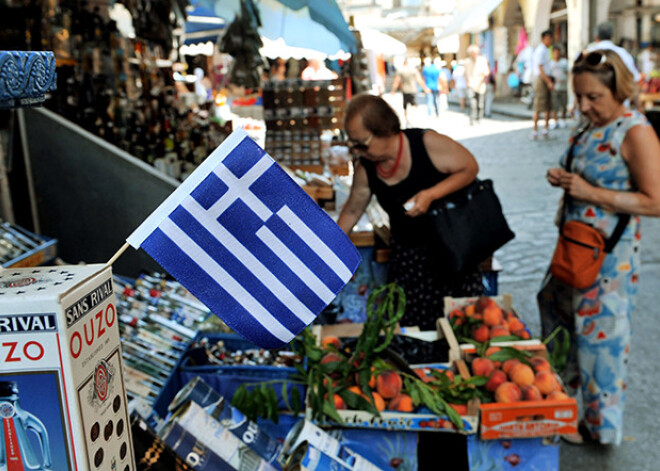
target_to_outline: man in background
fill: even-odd
[[[418,84],[427,95],[430,92],[417,68],[410,65],[408,59],[405,58],[402,66],[398,71],[393,82],[391,92],[393,94],[400,88],[403,95],[403,102],[404,114],[406,121],[406,125],[409,126],[410,122],[407,108],[416,106],[416,97],[418,89]]]
[[[603,22],[596,27],[595,34],[595,41],[589,44],[586,49],[586,52],[590,52],[601,49],[612,50],[616,52],[633,75],[633,79],[636,83],[640,81],[641,75],[636,67],[634,59],[630,53],[625,49],[619,46],[615,45],[612,41],[614,30],[612,23],[608,22]]]
[[[487,88],[486,80],[490,73],[488,63],[486,59],[480,52],[479,46],[473,44],[468,47],[468,58],[465,63],[465,75],[469,100],[470,112],[470,125],[480,122],[484,115],[485,96]]]
[[[538,123],[540,112],[545,112],[545,126],[541,133],[541,137],[549,138],[549,122],[552,104],[551,97],[551,93],[554,88],[554,84],[552,79],[549,74],[550,68],[550,52],[549,47],[552,42],[552,31],[546,30],[541,35],[541,42],[534,51],[532,57],[532,71],[534,96],[533,101],[533,130],[531,136],[533,140],[537,139],[539,135],[538,128]]]
[[[432,117],[434,110],[436,117],[439,117],[440,112],[439,101],[439,78],[440,72],[437,66],[432,62],[431,58],[427,57],[424,60],[424,66],[422,70],[422,75],[424,79],[428,92],[426,92],[427,106],[428,115]]]

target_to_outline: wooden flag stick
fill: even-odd
[[[129,244],[128,243],[124,243],[124,244],[112,257],[107,263],[107,265],[112,265],[123,253],[129,246]]]

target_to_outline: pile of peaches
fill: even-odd
[[[524,323],[511,311],[503,309],[494,299],[485,296],[479,298],[475,303],[467,304],[461,308],[456,308],[449,313],[449,320],[459,341],[472,340],[482,343],[493,339],[510,340],[529,339],[530,335]]]
[[[371,367],[371,375],[368,382],[369,392],[361,389],[358,373],[346,376],[336,373],[343,368],[338,368],[341,364],[345,364],[350,360],[341,353],[341,341],[335,337],[325,337],[322,343],[325,352],[321,360],[322,365],[334,366],[337,372],[329,374],[333,379],[333,389],[339,390],[346,389],[347,391],[363,398],[375,407],[378,412],[388,411],[412,412],[414,408],[413,401],[410,395],[403,392],[404,382],[400,373],[394,369]],[[333,396],[335,408],[341,410],[349,408],[340,394],[334,393]]]
[[[502,403],[509,403],[523,401],[532,401],[564,399],[569,398],[562,390],[561,384],[558,380],[549,362],[545,358],[538,356],[530,357],[527,363],[516,358],[510,358],[500,363],[485,357],[475,357],[471,363],[471,370],[473,375],[488,378],[484,388],[493,396],[495,402]]]

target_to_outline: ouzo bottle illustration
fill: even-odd
[[[0,381],[0,416],[2,423],[0,430],[0,471],[46,471],[52,469],[52,460],[47,431],[43,423],[35,416],[29,412],[22,409],[19,403],[19,392],[17,382],[9,381]],[[40,452],[35,451],[33,445],[37,441],[40,446]],[[36,440],[30,440],[29,431],[36,435]]]

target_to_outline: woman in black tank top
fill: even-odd
[[[346,108],[345,128],[354,154],[360,157],[356,163],[351,193],[338,219],[338,224],[346,233],[350,232],[365,210],[372,196],[376,196],[379,203],[389,215],[391,236],[388,270],[388,281],[397,283],[404,289],[406,296],[406,309],[401,324],[405,326],[418,326],[424,330],[433,330],[437,319],[443,312],[443,296],[475,296],[484,293],[481,275],[477,266],[458,276],[443,271],[442,263],[431,256],[431,233],[424,215],[432,202],[468,185],[477,177],[478,166],[472,154],[457,142],[432,130],[414,129],[401,130],[398,116],[382,98],[367,94],[355,95]]]

